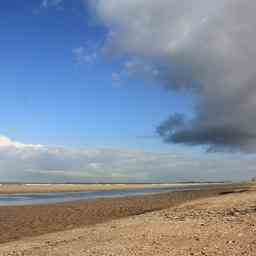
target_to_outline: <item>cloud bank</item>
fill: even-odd
[[[255,175],[256,158],[250,157],[241,157],[212,154],[203,156],[200,154],[196,155],[164,153],[149,153],[141,151],[133,151],[102,149],[69,149],[61,147],[49,147],[41,145],[26,144],[14,141],[4,136],[0,136],[0,182],[44,182],[48,183],[53,182],[165,182],[178,181],[201,180],[238,180],[249,179]]]
[[[220,1],[204,0],[121,0],[98,0],[89,2],[91,7],[101,22],[110,30],[104,46],[104,51],[113,56],[129,56],[131,65],[127,65],[133,74],[141,73],[158,80],[169,90],[187,91],[194,95],[196,99],[193,119],[179,114],[173,115],[159,127],[158,132],[166,142],[179,143],[191,145],[206,145],[212,150],[226,149],[230,150],[256,151],[256,74],[255,70],[256,62],[256,21],[255,16],[256,2],[249,0],[224,0]],[[125,62],[123,69],[127,69]]]

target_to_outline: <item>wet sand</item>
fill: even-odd
[[[142,214],[140,203],[154,201],[154,203],[160,200],[162,204],[170,203],[170,195],[163,195],[156,197],[147,197],[147,200],[143,199],[127,199],[126,203],[130,201],[134,203],[127,208],[118,208],[121,209],[127,209],[133,206],[137,211],[133,212],[134,216],[109,221],[105,223],[96,224],[70,230],[53,233],[32,238],[28,238],[18,241],[6,243],[0,245],[0,255],[5,256],[23,255],[28,256],[35,255],[64,256],[70,255],[75,256],[86,255],[103,256],[127,256],[125,255],[165,256],[169,255],[176,256],[198,255],[219,256],[227,256],[256,255],[256,191],[235,190],[233,194],[231,190],[221,191],[219,189],[203,195],[204,198],[198,199],[158,211]],[[115,200],[105,200],[114,205]],[[196,193],[192,198],[203,196]],[[63,222],[69,222],[69,218]]]
[[[0,243],[21,239],[25,237],[30,237],[58,231],[68,230],[84,226],[92,225],[115,219],[136,215],[140,215],[144,213],[164,209],[194,199],[212,196],[224,193],[228,191],[233,191],[234,187],[226,186],[225,187],[211,188],[204,191],[178,192],[126,198],[102,199],[72,202],[68,203],[51,204],[47,205],[15,206],[0,206]]]

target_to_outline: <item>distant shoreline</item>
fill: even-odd
[[[0,183],[0,194],[7,194],[30,193],[42,193],[63,192],[80,192],[87,191],[104,190],[127,189],[134,189],[157,188],[161,188],[165,187],[167,188],[184,187],[204,186],[212,185],[210,186],[217,185],[222,185],[229,184],[223,182],[217,183],[209,182],[205,183],[201,182],[193,183],[151,183],[153,184],[147,183],[98,183],[92,184],[94,183],[80,184],[49,184],[45,183],[40,184],[30,183],[25,184],[19,183],[21,184]]]

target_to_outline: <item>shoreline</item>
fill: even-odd
[[[249,187],[241,186],[226,186],[219,187],[212,187],[206,190],[198,191],[189,191],[165,193],[151,195],[131,197],[88,200],[64,203],[44,205],[9,206],[0,206],[0,230],[6,231],[0,233],[0,243],[8,242],[25,238],[26,237],[32,237],[59,231],[70,230],[77,228],[94,225],[100,223],[131,216],[140,215],[149,212],[157,211],[176,206],[196,199],[217,196],[249,189]]]
[[[158,188],[172,188],[202,186],[208,186],[208,183],[175,183],[171,184],[165,183],[167,184],[0,184],[0,195],[11,194],[16,194],[39,193],[44,193],[67,192],[77,192],[96,191],[117,190],[121,189],[124,190],[135,189]],[[209,186],[213,186],[216,184],[220,184],[220,186],[225,185],[225,183],[209,183]]]

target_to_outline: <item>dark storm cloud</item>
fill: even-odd
[[[226,125],[216,124],[216,126],[212,125],[207,127],[193,127],[193,121],[186,121],[184,116],[175,114],[171,116],[157,128],[157,133],[163,138],[165,142],[180,143],[191,145],[204,145],[209,146],[207,150],[211,151],[227,149],[230,150],[234,150],[238,148],[244,151],[253,151],[256,140],[256,134],[245,131],[239,130],[239,128]],[[194,125],[197,125],[196,121]]]
[[[139,59],[142,65],[128,66],[128,72],[135,74],[140,73],[145,74],[145,63],[150,63],[150,68],[146,71],[160,81],[166,88],[171,90],[186,91],[192,94],[195,99],[195,105],[193,118],[182,117],[177,120],[177,115],[172,116],[159,127],[158,131],[165,141],[193,145],[208,145],[212,150],[225,149],[251,151],[255,151],[256,147],[256,50],[255,46],[256,38],[256,21],[255,16],[256,2],[249,0],[219,0],[215,1],[209,0],[135,0],[99,0],[90,2],[101,21],[108,27],[110,32],[104,47],[105,52],[113,55],[130,56],[130,64],[135,59],[137,64]],[[127,66],[124,62],[123,68],[127,70]]]

